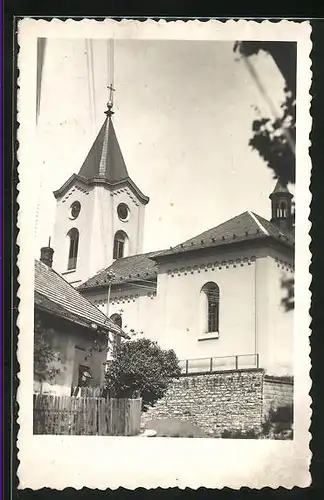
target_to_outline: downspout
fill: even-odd
[[[107,363],[111,357],[110,353],[111,349],[110,340],[111,342],[111,334],[110,330],[108,330],[107,347],[107,352],[105,370],[105,374],[107,371],[108,367]],[[112,281],[111,277],[108,278],[110,278],[109,280],[107,298],[107,308],[106,312],[107,318],[109,318],[110,306],[111,289]]]

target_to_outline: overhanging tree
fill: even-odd
[[[34,379],[41,384],[46,381],[51,382],[60,371],[56,364],[59,362],[59,355],[53,347],[51,343],[51,339],[53,336],[53,332],[50,328],[46,328],[37,314],[35,314],[34,339]]]
[[[262,117],[253,121],[252,126],[252,136],[249,142],[250,146],[259,153],[269,168],[273,170],[276,178],[279,177],[284,184],[291,183],[295,183],[295,154],[294,150],[295,146],[296,130],[296,44],[292,42],[257,42],[246,41],[242,42],[237,42],[234,46],[234,51],[238,52],[242,57],[246,59],[263,51],[272,56],[285,81],[285,99],[277,116],[273,117]]]
[[[262,117],[253,121],[252,126],[252,136],[249,141],[249,145],[262,157],[268,167],[273,170],[275,178],[280,178],[282,184],[295,183],[295,152],[296,130],[296,66],[297,44],[293,42],[249,41],[235,42],[234,51],[246,59],[263,51],[272,56],[285,81],[285,99],[281,106],[281,114],[272,118]],[[294,309],[294,278],[281,281],[281,287],[286,290],[286,296],[281,301],[287,312]]]
[[[118,350],[114,359],[109,362],[106,374],[106,388],[109,396],[119,398],[127,398],[139,396],[142,398],[142,409],[145,411],[149,406],[153,406],[157,400],[163,397],[167,390],[172,378],[178,378],[181,372],[176,354],[173,350],[164,350],[155,342],[145,338],[127,341],[118,346]]]

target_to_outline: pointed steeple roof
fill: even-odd
[[[58,189],[54,193],[55,198],[60,198],[69,188],[74,181],[78,180],[85,184],[91,185],[94,184],[105,184],[109,186],[122,187],[126,184],[135,193],[141,202],[146,205],[149,201],[149,197],[142,193],[138,187],[129,176],[125,162],[117,139],[113,123],[111,118],[114,113],[112,110],[112,103],[109,101],[105,120],[78,174],[74,174]]]
[[[283,194],[283,193],[292,197],[293,196],[288,189],[287,186],[282,183],[280,179],[278,179],[274,189],[272,193],[270,195],[270,199],[273,195],[278,194]]]
[[[86,179],[103,178],[112,184],[129,178],[128,172],[125,163],[116,135],[110,113],[107,113],[107,116],[89,152],[78,174]]]

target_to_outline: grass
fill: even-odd
[[[197,426],[186,420],[174,419],[164,418],[166,419],[154,419],[146,423],[145,428],[148,429],[152,429],[157,432],[156,437],[174,437],[197,438],[201,438],[208,437],[204,432],[204,431]]]

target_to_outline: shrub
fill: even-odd
[[[288,405],[280,406],[275,409],[271,409],[267,417],[262,425],[263,433],[264,437],[269,437],[275,439],[291,439],[293,435],[292,429],[293,419],[293,404]]]
[[[246,431],[240,430],[229,430],[227,429],[222,432],[221,436],[222,438],[237,439],[257,439],[259,436],[257,432],[253,429],[251,428]]]
[[[157,343],[145,338],[129,341],[120,345],[116,357],[108,365],[106,376],[106,383],[109,396],[112,397],[124,398],[141,396],[142,400],[142,409],[145,411],[149,406],[153,406],[157,401],[164,396],[172,379],[180,376],[181,372],[178,360],[173,350],[163,350]]]

